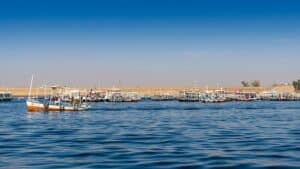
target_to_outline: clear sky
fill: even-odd
[[[111,86],[120,83],[127,86],[191,86],[195,83],[202,85],[239,85],[241,80],[260,80],[265,84],[270,84],[274,82],[289,82],[300,77],[300,1],[294,0],[170,0],[9,0],[2,0],[0,4],[0,85],[5,86],[28,86],[31,74],[35,74],[36,84],[49,83],[56,83],[74,86],[94,86],[99,84],[103,86]]]

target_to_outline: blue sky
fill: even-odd
[[[300,2],[288,0],[284,1],[270,0],[229,1],[216,0],[97,0],[27,0],[0,1],[0,86],[27,86],[32,73],[36,78],[36,86],[45,83],[56,83],[74,86],[93,86],[97,85],[108,86],[116,85],[121,81],[122,85],[131,86],[191,86],[195,83],[202,85],[239,85],[241,80],[260,80],[265,84],[271,84],[275,82],[288,82],[299,77],[300,49]]]

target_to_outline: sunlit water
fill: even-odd
[[[212,104],[168,102],[143,102],[131,104],[109,104],[101,103],[93,105],[93,110],[84,112],[43,112],[27,113],[24,101],[15,102],[0,103],[0,168],[139,168],[248,168],[300,168],[300,102],[259,102]]]

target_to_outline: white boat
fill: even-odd
[[[133,92],[122,92],[121,89],[117,88],[112,88],[108,90],[107,90],[106,94],[104,98],[104,101],[111,102],[136,102],[140,101],[140,97],[137,93]]]
[[[27,100],[26,103],[28,112],[29,111],[81,111],[86,110],[90,107],[88,105],[84,104],[64,104],[60,103],[54,104],[49,104],[49,102],[47,101],[44,102],[36,100]]]
[[[185,91],[180,91],[179,94],[178,101],[183,102],[199,102],[200,100],[200,95],[198,90],[183,90]]]
[[[104,100],[106,93],[105,91],[99,91],[91,89],[87,92],[87,93],[85,97],[83,97],[83,101],[86,102],[99,102],[104,101]]]
[[[30,111],[79,111],[86,110],[90,107],[87,104],[83,103],[82,103],[81,99],[74,99],[70,102],[67,102],[63,101],[62,96],[61,98],[58,94],[52,94],[54,93],[56,93],[56,90],[60,89],[59,87],[55,86],[51,87],[52,91],[52,93],[51,91],[52,95],[48,97],[45,97],[41,99],[34,99],[31,97],[31,93],[32,87],[33,78],[32,76],[30,87],[28,98],[26,101],[27,110]]]
[[[121,89],[117,88],[114,88],[107,90],[106,94],[104,98],[105,101],[110,102],[122,102],[124,101],[124,97],[122,96]]]
[[[0,92],[0,101],[9,101],[13,99],[12,94],[9,92]]]

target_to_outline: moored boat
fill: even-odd
[[[178,99],[178,101],[183,102],[199,102],[200,100],[200,95],[198,90],[183,90],[185,91],[180,91]]]
[[[137,93],[133,92],[127,92],[120,90],[122,89],[116,88],[115,87],[106,91],[106,94],[104,98],[104,101],[109,102],[137,102],[141,100],[140,96]]]
[[[42,102],[44,101],[32,100],[27,100],[26,103],[28,112],[29,111],[76,111],[87,110],[89,107],[87,105],[83,104],[61,104],[63,103],[52,104],[47,101]]]
[[[60,87],[56,86],[52,86],[51,89],[51,95],[47,97],[47,96],[42,97],[44,98],[36,99],[32,97],[31,98],[31,93],[32,87],[33,77],[32,77],[29,91],[28,98],[26,101],[27,110],[30,111],[79,111],[86,110],[90,107],[86,104],[82,102],[81,97],[78,98],[80,99],[72,98],[71,102],[66,102],[62,99],[62,95],[59,94],[59,89],[63,89]]]
[[[150,97],[152,101],[172,101],[176,100],[176,97],[168,93],[164,94],[156,94]]]
[[[104,101],[104,98],[106,94],[106,92],[102,91],[98,91],[95,89],[90,89],[87,93],[85,97],[83,97],[83,101],[86,102],[100,102]]]
[[[222,103],[227,101],[227,100],[223,92],[213,91],[215,92],[210,92],[206,91],[205,94],[201,95],[201,99],[200,100],[204,103]]]
[[[0,101],[11,101],[13,98],[11,93],[9,92],[0,92]]]

